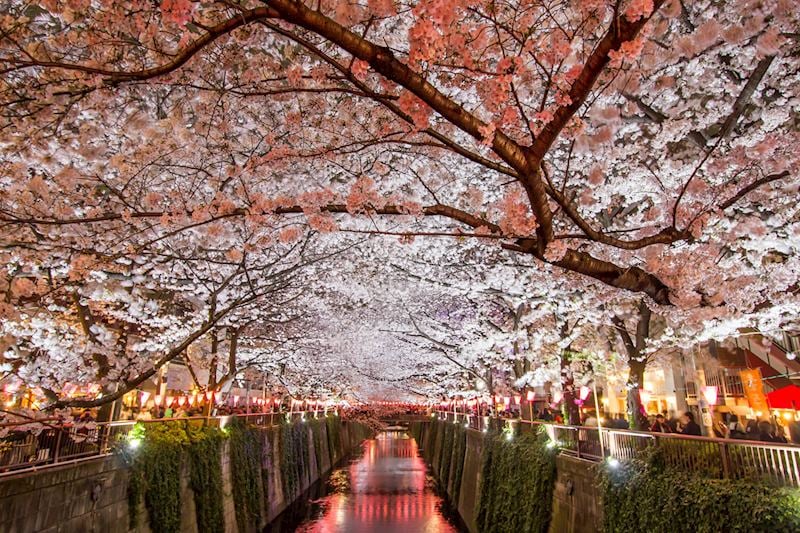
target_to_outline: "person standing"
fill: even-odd
[[[789,432],[792,443],[796,444],[800,444],[800,422],[795,417],[788,425]]]
[[[663,414],[657,414],[655,420],[648,431],[658,433],[671,433],[672,431],[665,418]]]
[[[699,425],[695,422],[693,413],[688,411],[682,414],[679,420],[681,425],[681,429],[680,434],[686,435],[697,436],[701,436],[701,430]]]

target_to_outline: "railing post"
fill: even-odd
[[[59,428],[56,433],[56,441],[54,449],[53,458],[53,463],[57,463],[60,454],[60,450],[63,430],[63,426],[59,426]]]
[[[719,449],[722,465],[722,475],[723,479],[727,479],[731,478],[731,470],[730,466],[728,448],[726,443],[720,441],[719,445]]]
[[[581,431],[580,429],[576,429],[576,449],[577,457],[581,459],[581,443],[580,445],[581,437]]]

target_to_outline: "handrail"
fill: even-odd
[[[122,420],[103,422],[72,420],[68,421],[62,418],[53,417],[2,423],[0,429],[6,430],[0,438],[0,477],[78,460],[109,455],[115,443],[129,433],[136,424],[151,424],[177,422],[224,425],[225,421],[235,418],[243,419],[258,426],[273,427],[289,414],[294,419],[324,416],[324,411],[307,411],[248,413],[214,416],[201,416],[137,420]]]
[[[542,427],[553,444],[559,448],[560,453],[596,462],[611,460],[626,460],[635,458],[644,450],[654,447],[659,449],[666,464],[674,468],[718,478],[740,479],[745,478],[767,479],[774,483],[789,486],[800,487],[800,445],[793,444],[652,432],[592,426],[572,426],[513,418],[481,416],[469,413],[455,413],[451,411],[436,411],[436,415],[444,420],[460,423],[464,420],[471,429],[482,431],[503,425],[512,430],[509,434],[513,435],[516,426]]]

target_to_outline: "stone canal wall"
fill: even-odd
[[[95,532],[99,533],[169,531],[185,533],[216,531],[245,533],[259,531],[368,436],[367,428],[331,416],[327,419],[289,424],[275,428],[239,428],[229,435],[223,430],[211,448],[211,462],[198,460],[196,441],[182,442],[174,472],[159,472],[158,458],[141,475],[134,454],[148,450],[147,445],[128,453],[67,464],[0,478],[0,533],[48,533]],[[175,477],[172,491],[159,494],[155,501],[148,501],[147,495],[165,489],[157,485],[171,476]],[[201,501],[206,491],[221,497],[219,502]],[[241,462],[254,459],[249,478]],[[152,447],[152,453],[162,453],[164,448]],[[144,488],[136,480],[146,479]]]
[[[436,420],[412,424],[411,430],[442,489],[472,533],[571,533],[651,531],[666,532],[674,529],[698,531],[727,531],[731,516],[737,516],[735,531],[800,531],[800,489],[776,486],[770,479],[722,479],[701,468],[683,468],[666,465],[663,449],[652,447],[642,451],[635,460],[598,464],[561,454],[544,432],[535,431],[526,425],[522,433],[513,433],[512,428],[484,433],[450,422]]]
[[[440,421],[416,424],[411,428],[424,456],[431,466],[450,502],[457,510],[462,520],[472,533],[487,529],[479,527],[479,517],[481,490],[487,434]],[[598,486],[594,463],[557,454],[554,458],[555,466],[555,477],[552,488],[552,502],[549,507],[548,530],[554,533],[588,533],[602,530],[602,513],[601,496]],[[516,509],[512,497],[507,512],[518,512],[522,509]],[[442,470],[447,470],[447,482],[443,479]],[[496,531],[505,531],[501,526]]]

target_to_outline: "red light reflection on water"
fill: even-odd
[[[349,466],[350,488],[348,493],[332,494],[326,498],[324,514],[313,522],[302,526],[297,530],[306,533],[365,533],[369,532],[390,533],[454,533],[459,531],[452,526],[440,512],[441,498],[426,486],[426,465],[418,455],[416,442],[403,433],[391,432],[379,435],[377,439],[365,441],[363,457]]]

